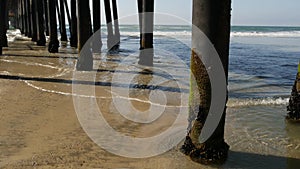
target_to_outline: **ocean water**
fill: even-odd
[[[298,168],[300,165],[300,125],[287,122],[284,117],[287,113],[286,108],[291,90],[297,71],[297,66],[300,59],[300,27],[268,27],[246,26],[232,26],[231,31],[230,53],[229,60],[229,99],[227,105],[227,111],[225,135],[226,142],[230,145],[230,152],[228,162],[222,167],[227,168]],[[190,75],[182,75],[181,69],[178,65],[182,64],[188,68],[190,61],[191,27],[178,25],[156,25],[154,35],[154,47],[155,51],[154,62],[154,67],[163,67],[169,70],[174,69],[173,73],[188,78]],[[121,38],[120,51],[115,58],[106,59],[106,61],[112,61],[117,60],[117,62],[136,63],[137,56],[132,58],[129,56],[136,56],[139,50],[139,27],[135,25],[120,25]],[[104,25],[102,28],[103,36],[103,50],[105,54],[106,34],[105,36],[106,29]],[[9,35],[10,41],[21,35],[17,32],[10,31]],[[64,68],[73,69],[72,62]],[[182,82],[188,88],[188,79]],[[174,157],[174,160],[180,163],[181,159]],[[99,65],[106,67],[104,62]],[[49,92],[50,90],[43,89],[43,91]],[[104,75],[101,80],[106,80]],[[64,94],[63,92],[57,91],[57,93]],[[36,89],[42,89],[37,86]],[[176,55],[177,59],[173,60]]]

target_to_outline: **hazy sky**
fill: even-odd
[[[300,26],[300,0],[232,0],[232,24],[235,25],[285,25],[289,26],[293,25]],[[185,19],[191,21],[192,0],[155,0],[155,11],[157,12],[169,14],[177,16]],[[137,10],[136,5],[136,0],[118,0],[119,10],[120,16],[125,16],[129,15],[136,14]],[[165,16],[162,15],[156,18],[156,23],[159,24],[165,23],[170,24],[177,24],[178,22],[177,20],[176,23]],[[132,17],[127,19],[122,23],[132,23],[137,22],[136,17]]]

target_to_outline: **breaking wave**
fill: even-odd
[[[271,98],[253,99],[229,99],[227,105],[229,107],[239,107],[256,106],[260,106],[277,105],[287,105],[289,101],[289,98],[284,98],[278,97],[280,98]]]

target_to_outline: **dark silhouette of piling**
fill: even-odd
[[[49,23],[48,25],[49,21],[49,18],[48,11],[49,13],[48,8],[48,4],[47,0],[43,0],[43,3],[44,7],[43,5],[44,13],[45,25],[44,23],[45,27],[45,30],[46,36],[49,36],[50,32],[49,34]]]
[[[142,3],[142,14],[139,16],[142,16],[142,26],[140,26],[141,30],[141,39],[140,43],[141,43],[140,49],[139,62],[138,63],[142,65],[149,66],[153,66],[153,59],[154,55],[153,46],[153,39],[154,19],[154,0],[143,0]],[[138,1],[139,3],[141,2],[139,1]]]
[[[8,12],[7,7],[8,7],[7,4],[8,1],[6,0],[0,0],[0,22],[1,20],[0,25],[0,55],[2,55],[2,47],[7,47],[8,45],[6,33],[7,31],[7,25],[8,19],[7,10]]]
[[[94,33],[100,29],[101,25],[101,12],[100,8],[101,8],[100,0],[93,0],[93,31]]]
[[[30,10],[31,19],[32,25],[31,23],[32,29],[32,38],[31,40],[35,42],[37,42],[37,19],[36,10],[37,12],[36,0],[32,0],[30,1],[31,5],[31,12]]]
[[[27,24],[26,25],[26,31],[27,29],[26,35],[27,37],[31,37],[32,36],[31,27],[30,11],[30,7],[29,3],[30,5],[30,0],[25,0],[25,19]]]
[[[56,0],[48,0],[48,7],[49,17],[50,39],[48,47],[48,51],[51,53],[56,53],[58,52],[59,44],[57,32],[56,14]]]
[[[93,58],[92,54],[91,49],[88,45],[84,49],[83,47],[90,37],[91,35],[91,19],[90,12],[89,1],[83,0],[77,0],[78,20],[78,48],[80,52],[76,67],[78,71],[79,70],[84,71],[89,71],[93,69]],[[89,45],[91,44],[86,44]]]
[[[40,46],[45,46],[46,42],[45,32],[44,23],[44,10],[43,5],[44,7],[44,1],[40,0],[32,0],[35,1],[37,8],[36,14],[37,16],[37,24],[38,22],[37,27],[38,27],[37,32],[37,45]]]
[[[194,51],[192,51],[191,62],[191,72],[195,80],[191,79],[190,105],[189,109],[191,116],[195,115],[195,119],[190,117],[191,128],[189,130],[184,144],[181,149],[186,155],[190,156],[192,160],[200,163],[207,164],[223,163],[227,157],[229,147],[224,140],[224,131],[226,108],[223,112],[221,120],[218,125],[218,126],[209,139],[202,143],[198,140],[209,112],[211,99],[211,86],[209,77],[205,66],[201,63],[200,57],[210,57],[208,56],[200,56]],[[193,25],[199,29],[207,36],[214,46],[217,51],[222,62],[226,77],[228,77],[229,42],[230,34],[230,22],[231,0],[193,0]],[[192,35],[192,43],[198,43],[199,39],[195,39]],[[197,102],[196,94],[193,94],[198,90],[200,97]],[[193,44],[193,46],[197,46],[197,44]],[[193,34],[196,30],[193,29]]]
[[[114,38],[116,42],[115,41],[116,45],[114,46],[119,47],[120,41],[120,37],[119,22],[118,11],[117,6],[117,2],[116,0],[112,0],[113,17],[114,19]]]
[[[142,27],[143,29],[142,25],[143,17],[142,15],[143,11],[143,0],[137,0],[138,12],[139,16],[138,14],[139,18],[137,19],[139,19],[139,23],[140,37],[140,51],[142,48]]]
[[[101,53],[102,43],[101,36],[101,5],[100,0],[93,0],[93,31],[95,34],[98,31],[100,31],[99,33],[97,33],[97,37],[94,37],[93,44],[93,52],[99,53],[100,51]]]
[[[298,68],[298,72],[296,76],[296,79],[292,88],[291,97],[290,95],[289,103],[287,107],[288,114],[287,115],[286,119],[290,121],[299,122],[300,122],[300,64],[299,62]]]
[[[112,22],[111,9],[110,0],[104,0],[105,10],[106,19],[107,29],[107,47],[109,50],[113,49],[114,45],[116,44],[114,40],[113,27]]]
[[[65,16],[65,9],[64,0],[59,0],[60,4],[59,7],[60,5],[60,20],[61,36],[61,41],[68,41],[66,31]]]
[[[77,28],[77,17],[76,10],[77,12],[76,7],[76,0],[70,0],[71,12],[71,30],[70,45],[72,47],[77,47],[78,43]]]
[[[22,34],[26,33],[25,32],[25,24],[24,19],[25,21],[24,16],[24,9],[23,11],[24,7],[23,0],[19,0],[19,6],[20,10],[19,8],[20,16],[20,18],[19,23],[20,21],[20,26],[21,30],[20,28]]]

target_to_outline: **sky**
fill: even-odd
[[[232,25],[271,26],[300,26],[300,0],[232,0]],[[156,24],[187,24],[187,22],[182,22],[181,20],[175,19],[172,17],[168,17],[168,15],[173,15],[188,21],[191,22],[192,10],[192,0],[155,0],[155,10],[157,13],[162,13],[169,14],[167,15],[159,14],[157,16],[155,19]],[[119,13],[120,17],[136,14],[137,10],[136,3],[137,0],[118,0]],[[125,24],[130,24],[137,23],[137,17],[127,17],[119,22]]]

